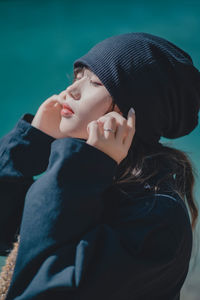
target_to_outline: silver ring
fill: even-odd
[[[112,129],[105,129],[104,127],[104,131],[110,131],[114,133],[116,132]]]

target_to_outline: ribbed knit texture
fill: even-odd
[[[74,62],[74,67],[84,65],[90,68],[90,70],[96,74],[109,92],[115,102],[119,107],[125,118],[131,106],[136,110],[136,135],[145,142],[150,144],[157,143],[161,136],[174,139],[189,134],[198,124],[198,114],[200,106],[200,73],[194,65],[191,56],[172,43],[160,37],[146,33],[127,33],[113,36],[112,36],[98,43],[85,54]]]

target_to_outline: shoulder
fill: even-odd
[[[176,193],[172,194],[162,193],[155,193],[148,196],[146,195],[142,197],[137,199],[137,198],[132,201],[136,203],[135,209],[138,214],[141,210],[140,218],[147,218],[156,220],[156,222],[164,224],[170,228],[172,228],[174,232],[178,231],[178,234],[184,234],[184,231],[187,230],[191,231],[191,226],[189,214],[186,206],[182,199]]]
[[[129,213],[130,217],[137,218],[142,218],[146,216],[153,216],[153,215],[157,218],[161,218],[163,221],[166,220],[173,222],[176,218],[177,214],[189,220],[189,215],[185,204],[178,194],[173,193],[173,195],[166,193],[158,193],[144,192],[138,196],[134,193],[120,194],[120,196],[118,192],[118,200],[116,197],[112,204],[112,209],[114,204],[116,208],[118,213],[122,215],[128,213]],[[117,201],[117,206],[116,204]]]
[[[183,200],[178,196],[173,196],[166,194],[152,193],[137,197],[131,196],[123,202],[123,204],[118,207],[114,214],[114,220],[112,217],[112,227],[113,225],[124,239],[127,239],[128,243],[133,242],[134,246],[142,245],[148,248],[152,247],[156,253],[155,249],[159,249],[160,253],[163,250],[173,254],[181,252],[183,247],[185,248],[186,254],[190,254],[192,242],[192,232],[189,217]]]
[[[150,201],[152,205],[150,214],[160,217],[162,221],[167,223],[169,225],[179,227],[177,226],[185,227],[185,225],[191,227],[190,219],[188,211],[186,206],[184,202],[180,197],[178,194],[174,193],[173,196],[170,194],[160,193],[156,193],[151,197],[149,198],[149,202]]]
[[[178,194],[174,193],[173,195],[164,193],[160,194],[156,193],[147,199],[151,204],[151,208],[144,218],[143,216],[142,219],[148,226],[152,226],[153,230],[151,236],[153,241],[155,241],[155,245],[160,245],[160,249],[164,246],[172,255],[172,257],[175,256],[181,261],[189,261],[191,255],[193,239],[193,236],[190,218],[187,208],[185,204]]]

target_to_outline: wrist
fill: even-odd
[[[11,140],[10,147],[13,149],[9,149],[10,154],[10,158],[13,160],[13,164],[15,168],[19,171],[25,176],[34,176],[40,174],[45,171],[47,167],[50,153],[51,144],[55,139],[55,138],[32,126],[31,123],[35,115],[27,113],[20,118],[11,134]]]

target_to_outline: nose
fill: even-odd
[[[66,97],[67,99],[67,94],[71,97],[75,99],[76,100],[80,99],[81,94],[80,93],[73,85],[71,85],[67,87],[66,90]]]

